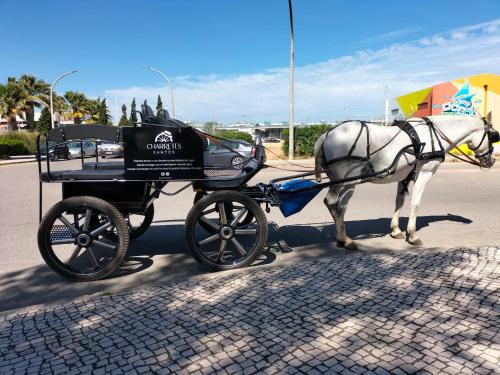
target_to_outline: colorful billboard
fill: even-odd
[[[392,113],[403,115],[406,117],[417,117],[435,115],[451,115],[484,116],[490,111],[492,111],[493,117],[493,123],[497,128],[500,127],[500,76],[495,74],[480,74],[440,84],[398,97],[395,100],[398,108],[393,108]]]

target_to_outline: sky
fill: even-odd
[[[7,77],[30,73],[50,82],[66,71],[79,68],[79,72],[58,83],[57,91],[74,90],[82,91],[91,97],[106,97],[113,117],[123,102],[128,106],[133,96],[141,103],[145,98],[154,108],[157,95],[161,94],[165,106],[169,109],[168,89],[164,80],[158,75],[144,69],[147,65],[158,68],[170,77],[174,86],[176,118],[194,121],[244,122],[287,121],[289,105],[289,51],[290,45],[288,4],[287,0],[143,0],[139,1],[123,0],[50,0],[0,0],[0,21],[3,44],[0,53],[0,81],[6,81]],[[437,83],[479,73],[500,73],[500,2],[496,0],[465,1],[461,0],[423,0],[416,2],[393,0],[364,1],[316,0],[293,0],[295,35],[295,85],[296,121],[330,121],[348,118],[369,118],[383,115],[385,96],[393,97]]]

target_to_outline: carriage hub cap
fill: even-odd
[[[229,226],[223,226],[219,231],[219,236],[223,239],[228,240],[232,238],[234,234],[234,229]]]
[[[77,236],[76,240],[78,244],[79,245],[85,247],[89,246],[91,242],[91,238],[88,234],[84,233],[82,233]]]

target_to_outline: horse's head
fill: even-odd
[[[494,149],[492,144],[500,141],[500,135],[498,131],[493,128],[492,120],[492,115],[491,111],[486,115],[488,116],[482,118],[484,125],[484,131],[481,135],[479,132],[467,142],[468,148],[474,152],[475,156],[484,167],[488,168],[492,167],[495,162],[495,158],[493,154]]]

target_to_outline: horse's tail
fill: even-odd
[[[317,182],[321,182],[322,177],[321,176],[323,170],[324,154],[323,145],[327,137],[323,134],[316,142],[314,147],[315,165],[315,177]]]

